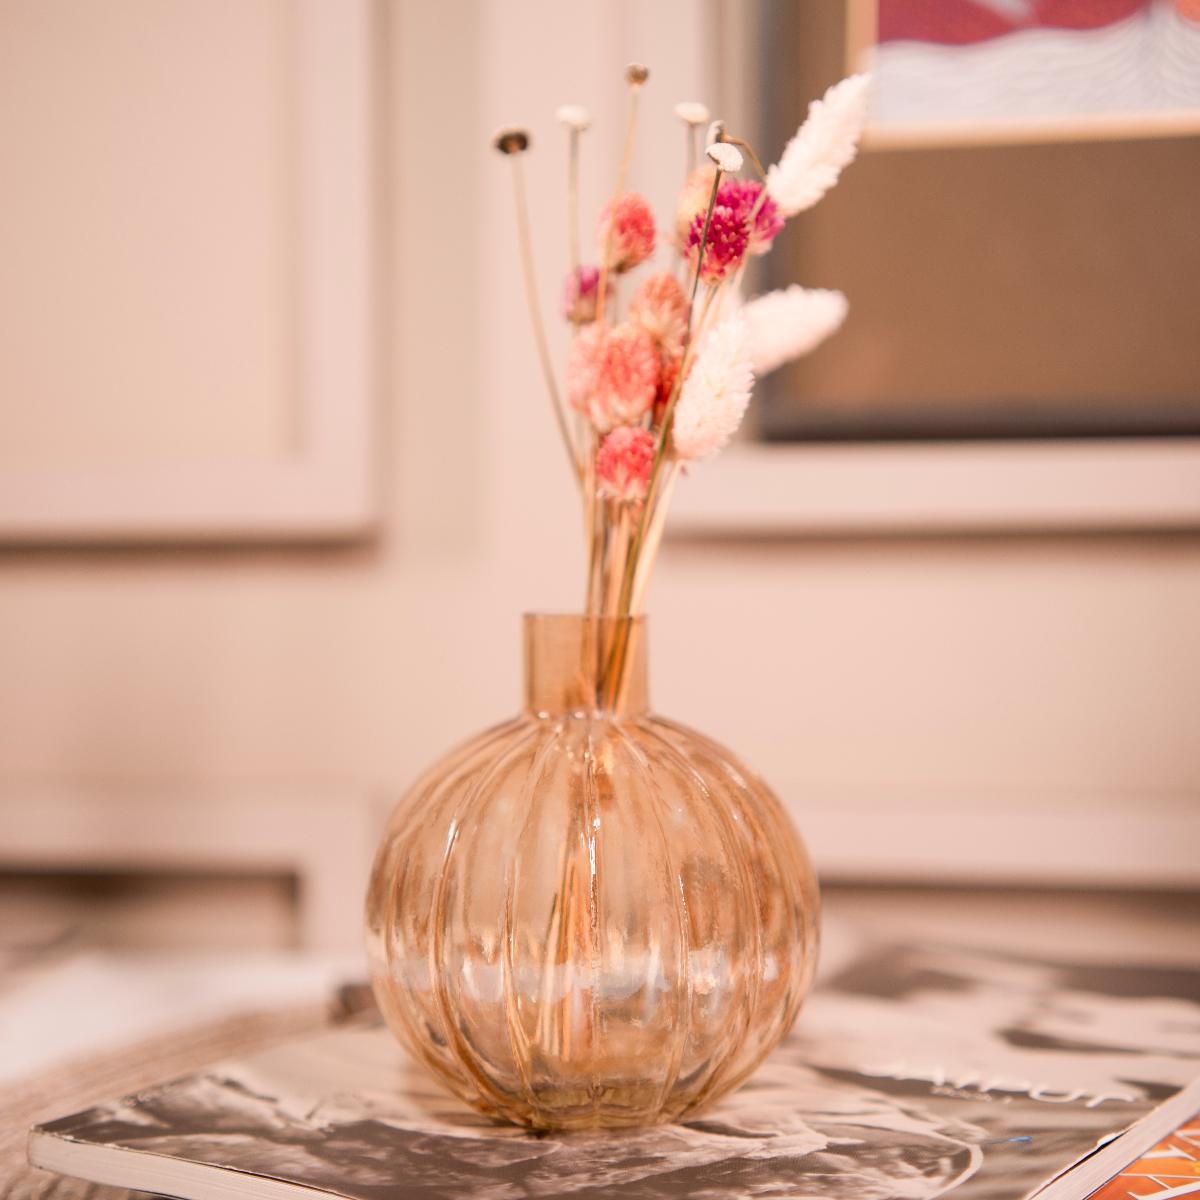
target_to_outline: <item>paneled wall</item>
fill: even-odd
[[[222,859],[310,874],[314,940],[350,937],[372,826],[381,807],[442,747],[511,711],[518,698],[518,613],[577,607],[583,570],[576,513],[521,311],[507,174],[486,143],[501,121],[528,120],[536,143],[530,173],[545,295],[554,297],[566,240],[557,103],[577,99],[599,116],[584,174],[586,206],[594,212],[619,149],[620,64],[636,56],[654,65],[643,135],[676,143],[669,105],[697,92],[716,48],[703,32],[708,4],[403,3],[373,10],[378,501],[373,532],[300,544],[11,547],[0,552],[0,853],[22,862],[81,861],[99,844],[105,858],[218,865]],[[686,540],[667,545],[651,600],[653,688],[658,708],[730,742],[784,794],[824,869],[839,876],[1195,883],[1200,779],[1200,538],[1179,534],[1128,536]],[[187,261],[169,264],[176,302],[153,317],[208,364],[201,379],[159,344],[144,369],[162,372],[161,404],[139,417],[120,393],[147,353],[127,328],[110,328],[112,373],[79,413],[58,411],[20,386],[38,366],[32,353],[0,359],[0,427],[64,453],[134,454],[141,436],[163,443],[222,437],[246,453],[275,436],[282,368],[237,352],[254,293],[227,296],[211,263],[193,294]],[[197,46],[186,7],[111,0],[112,20],[163,22],[152,58],[167,75],[221,68],[220,49]],[[120,262],[91,262],[92,274],[61,308],[37,298],[37,336],[69,369],[105,278],[126,273]],[[63,251],[54,230],[87,196],[33,193],[21,200],[29,247]],[[250,244],[264,287],[278,287],[290,270],[269,212]],[[274,47],[276,10],[260,3],[224,8],[251,44]],[[122,82],[73,69],[55,77],[93,103],[118,102]],[[675,162],[645,149],[636,163],[660,205],[668,200]],[[250,69],[221,74],[222,86],[254,107],[265,81]],[[141,165],[151,175],[189,153],[160,131]],[[222,394],[196,434],[195,388]],[[129,273],[156,249],[131,226]],[[0,0],[0,21],[24,20],[41,5]],[[213,206],[198,188],[194,217],[212,233]],[[7,278],[0,282],[0,309],[25,308]],[[107,405],[134,431],[118,438],[103,420]],[[61,2],[56,20],[79,21],[90,6]],[[188,332],[196,323],[228,346],[207,349]],[[223,205],[246,181],[236,176],[218,185]]]

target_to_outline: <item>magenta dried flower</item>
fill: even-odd
[[[567,320],[576,325],[588,324],[596,319],[600,269],[593,265],[582,265],[569,273],[564,283],[563,294],[563,313]]]
[[[704,240],[704,250],[700,268],[700,278],[705,283],[714,284],[724,280],[740,266],[745,258],[749,242],[749,236],[743,214],[725,205],[717,204],[712,210],[705,241],[704,233],[707,213],[696,214],[689,232],[687,254],[691,270],[695,272],[701,244]]]
[[[717,189],[701,275],[704,282],[713,283],[724,279],[741,265],[746,253],[758,255],[765,254],[784,225],[784,217],[770,195],[764,196],[762,182],[731,178],[723,178]],[[706,211],[696,211],[691,218],[684,249],[694,270],[698,246],[703,235]],[[687,201],[694,202],[694,187]]]
[[[742,214],[745,221],[750,222],[748,253],[760,256],[769,250],[774,239],[783,228],[785,220],[776,202],[768,195],[762,197],[764,186],[760,181],[728,178],[722,180],[718,190],[717,203]]]
[[[726,208],[742,223],[753,222],[748,229],[748,253],[758,255],[766,253],[785,224],[784,216],[774,198],[768,194],[763,197],[764,187],[761,182],[727,176],[722,178],[717,191],[716,206]],[[676,237],[681,253],[688,256],[696,243],[692,241],[692,232],[699,215],[701,230],[711,194],[715,169],[710,163],[689,174],[679,198],[676,214]]]

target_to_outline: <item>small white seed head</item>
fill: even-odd
[[[674,111],[677,117],[689,126],[694,127],[707,124],[710,120],[710,113],[708,109],[703,103],[692,101],[683,101],[675,105]]]
[[[555,114],[556,120],[574,132],[581,132],[590,127],[591,117],[587,109],[579,105],[568,104],[559,107]]]
[[[739,150],[730,143],[716,142],[709,146],[706,151],[707,156],[721,171],[730,173],[737,172],[742,167],[743,157]]]

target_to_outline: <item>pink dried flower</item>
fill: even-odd
[[[626,322],[613,326],[598,322],[581,328],[573,341],[567,368],[568,398],[573,408],[585,415],[599,432],[639,421],[654,402],[660,371],[659,354],[650,336],[639,326]]]
[[[627,319],[640,326],[651,336],[659,350],[666,357],[676,356],[681,352],[686,330],[689,304],[682,287],[672,274],[662,273],[645,279],[634,294],[627,311]]]
[[[682,364],[682,354],[674,357],[663,359],[659,380],[658,388],[653,407],[652,423],[656,428],[661,426],[664,415],[677,381]],[[689,374],[691,364],[689,361]]]
[[[719,203],[713,209],[708,223],[707,240],[703,239],[708,213],[696,214],[689,234],[687,253],[690,269],[694,271],[697,263],[701,241],[705,240],[704,254],[700,269],[701,280],[709,284],[719,283],[738,268],[744,260],[749,243],[749,236],[743,214]]]
[[[621,502],[642,501],[646,495],[655,452],[655,439],[650,432],[640,427],[621,426],[609,433],[602,442],[596,456],[596,475],[600,495]]]
[[[635,193],[624,193],[614,198],[602,211],[597,229],[597,243],[602,262],[618,274],[628,271],[649,257],[655,246],[655,228],[652,210],[645,198]]]
[[[596,319],[600,271],[598,267],[590,265],[582,265],[568,274],[564,284],[563,295],[563,312],[567,320],[576,325],[589,323]]]

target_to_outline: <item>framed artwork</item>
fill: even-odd
[[[848,0],[846,51],[849,70],[871,69],[875,81],[866,144],[877,146],[925,146],[1100,138],[1142,138],[1200,132],[1200,0]]]
[[[762,265],[761,288],[801,284],[844,290],[850,315],[837,337],[756,385],[755,428],[675,498],[675,536],[784,538],[844,534],[1183,529],[1200,528],[1200,346],[1192,314],[1200,310],[1200,247],[1193,198],[1200,193],[1200,144],[1190,115],[1152,120],[1109,114],[1087,125],[1047,116],[1033,135],[1028,116],[915,125],[876,121],[857,160],[824,201],[789,224]],[[770,154],[786,143],[814,97],[862,62],[858,52],[875,42],[881,0],[847,0],[844,5],[765,5],[746,56],[747,90],[760,144]],[[929,19],[957,10],[1048,12],[1048,5],[930,0],[918,7]]]
[[[361,536],[375,520],[372,469],[372,102],[371,0],[301,0],[287,4],[216,5],[200,0],[146,6],[133,0],[56,0],[30,5],[0,2],[0,144],[7,170],[0,233],[0,544],[338,539]]]
[[[1176,131],[1173,136],[1003,139],[984,137],[992,118],[955,118],[963,127],[952,141],[875,142],[865,147],[833,193],[787,228],[764,265],[768,283],[839,287],[850,300],[849,318],[837,337],[766,379],[759,434],[769,442],[968,441],[1200,437],[1200,344],[1191,315],[1200,310],[1200,237],[1196,233],[1195,198],[1200,192],[1200,136]],[[764,78],[781,81],[761,96],[763,142],[783,145],[809,101],[845,71],[844,49],[860,0],[851,0],[842,23],[832,6],[777,6],[770,9]],[[923,15],[925,31],[958,28],[936,23],[954,12],[974,15],[976,28],[998,28],[998,14],[1067,8],[1044,0],[937,0],[879,0],[878,18],[884,31],[898,29],[899,14]],[[973,74],[960,87],[963,110],[991,91]],[[1159,19],[1166,10],[1139,6],[1117,24],[1128,33],[1148,10]],[[1077,12],[1117,9],[1117,0],[1076,0]],[[993,37],[991,42],[1041,37],[1040,26]],[[1190,19],[1172,5],[1171,21]],[[1200,89],[1200,69],[1187,85]]]

